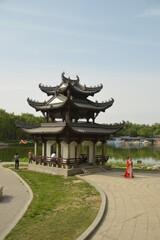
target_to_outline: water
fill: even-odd
[[[107,144],[107,153],[110,157],[109,160],[113,162],[115,161],[119,161],[122,162],[126,161],[128,155],[129,157],[129,154],[132,158],[133,163],[137,163],[138,160],[141,160],[143,164],[152,164],[156,165],[160,164],[160,145],[155,145],[139,143],[125,143],[117,141],[109,141]]]
[[[14,161],[14,157],[15,153],[18,153],[20,158],[28,158],[28,154],[29,150],[32,150],[32,152],[34,147],[33,144],[28,144],[24,145],[20,144],[16,143],[18,144],[11,145],[7,147],[8,146],[2,147],[4,146],[0,146],[0,160],[4,162]]]
[[[109,161],[113,161],[111,162],[118,161],[122,162],[126,161],[128,155],[131,155],[133,162],[133,163],[137,163],[137,160],[141,160],[143,164],[153,164],[155,165],[160,164],[160,146],[156,145],[155,146],[149,145],[145,146],[141,144],[136,145],[134,144],[125,144],[114,141],[110,142],[108,142],[106,146],[106,155],[110,155]],[[19,144],[18,143],[7,147],[4,147],[0,146],[0,160],[3,161],[14,161],[13,158],[16,152],[18,153],[20,158],[28,158],[28,154],[29,150],[33,150],[31,151],[34,152],[34,147],[33,143],[31,144],[25,144],[27,145]],[[101,149],[99,146],[97,149],[97,153],[99,154],[101,153]],[[38,149],[39,155],[41,152],[41,146],[39,146],[39,151]]]

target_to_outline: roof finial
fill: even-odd
[[[76,77],[78,82],[79,82],[79,78],[77,74]]]
[[[64,84],[64,78],[65,72],[63,70],[61,77],[62,77],[62,81]]]

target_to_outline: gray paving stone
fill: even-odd
[[[136,173],[135,178],[131,179],[126,179],[122,176],[120,172],[109,172],[102,173],[85,176],[83,178],[92,182],[100,187],[106,194],[108,201],[108,208],[107,213],[104,218],[100,226],[94,235],[91,239],[96,240],[106,240],[110,239],[127,240],[149,240],[160,239],[160,206],[159,208],[160,200],[160,174],[148,173]]]
[[[160,239],[160,209],[159,205],[160,201],[160,174],[137,173],[134,179],[125,179],[120,172],[109,172],[99,173],[83,176],[83,178],[93,183],[103,190],[107,196],[108,209],[99,227],[91,239],[96,240],[136,240],[149,240]],[[7,231],[13,227],[16,222],[15,220],[22,215],[22,211],[29,201],[30,197],[29,192],[21,181],[11,171],[4,169],[0,165],[0,185],[4,186],[3,198],[0,202],[0,240],[3,239]]]
[[[22,216],[26,210],[29,204],[32,199],[32,193],[31,191],[23,180],[18,177],[14,172],[8,169],[6,169],[1,166],[0,167],[0,185],[4,186],[3,193],[2,197],[0,201],[0,240],[4,239],[5,237],[16,224],[18,221]]]

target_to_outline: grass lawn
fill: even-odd
[[[79,179],[76,177],[65,177],[56,175],[56,176],[51,175],[42,173],[38,173],[26,170],[20,170],[22,169],[16,171],[29,185],[33,191],[34,197],[26,213],[15,227],[5,239],[8,240],[18,240],[22,239],[27,240],[41,240],[41,239],[45,240],[49,239],[60,240],[72,240],[76,239],[79,235],[85,231],[88,226],[92,223],[96,216],[99,210],[101,202],[101,198],[99,193],[94,188],[84,181]]]
[[[133,167],[133,172],[141,172],[145,173],[143,172],[153,173],[151,172],[156,173],[160,173],[160,170],[154,169],[151,168],[155,165],[149,164],[134,164]],[[126,163],[124,162],[114,162],[110,161],[109,163],[108,161],[106,165],[109,166],[111,166],[111,170],[116,171],[123,171],[125,174],[126,168]]]

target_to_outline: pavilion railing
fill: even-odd
[[[57,158],[57,157],[53,159],[53,158],[45,156],[35,155],[33,157],[33,161],[37,164],[49,166],[60,167],[64,167],[65,169],[65,167],[69,168],[73,167],[77,167],[82,163],[82,159],[81,157],[79,158]]]
[[[99,165],[103,165],[109,160],[109,156],[107,155],[108,156],[96,155],[96,164]]]
[[[87,155],[82,154],[82,156],[78,158],[59,158],[57,157],[53,159],[53,158],[45,156],[35,155],[34,155],[32,160],[37,164],[48,166],[68,168],[72,168],[77,167],[81,164],[83,163],[87,163]],[[102,165],[104,164],[108,161],[109,157],[109,156],[96,155],[96,164],[98,165]]]

